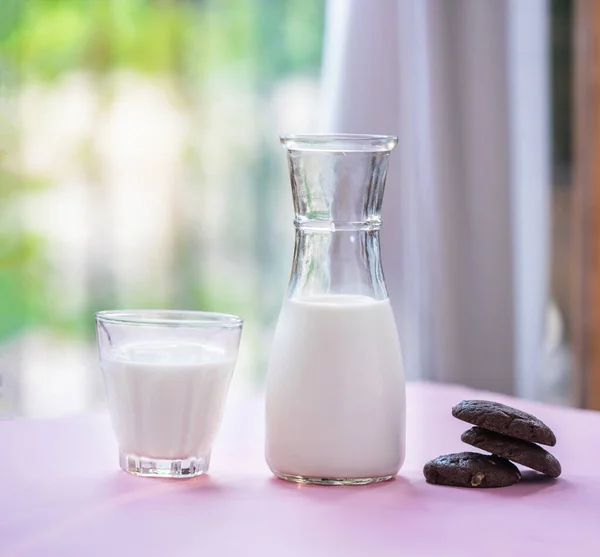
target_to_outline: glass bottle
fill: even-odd
[[[367,135],[290,135],[280,138],[287,151],[295,214],[295,248],[291,277],[274,336],[268,370],[266,406],[266,460],[273,473],[282,479],[304,483],[341,484],[362,484],[387,480],[397,474],[404,460],[405,430],[405,388],[400,345],[381,267],[379,237],[381,207],[390,153],[397,143],[396,137]]]

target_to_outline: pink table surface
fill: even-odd
[[[96,415],[46,421],[19,420],[0,422],[0,556],[211,556],[248,555],[271,556],[464,556],[468,555],[600,557],[600,414],[527,402],[456,387],[418,383],[408,387],[408,434],[406,463],[396,481],[361,487],[296,486],[273,478],[264,463],[262,401],[258,399],[229,406],[213,457],[210,475],[188,480],[161,480],[131,477],[117,469],[116,447],[106,415]],[[461,399],[489,397],[511,403],[538,415],[553,428],[559,441],[553,451],[563,464],[563,476],[556,481],[525,473],[525,480],[511,488],[488,490],[450,488],[427,485],[422,476],[423,462],[440,454],[468,449],[459,439],[466,425],[451,417],[450,407]]]

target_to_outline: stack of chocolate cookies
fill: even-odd
[[[424,464],[424,474],[427,482],[432,484],[463,487],[505,487],[516,483],[521,480],[521,474],[514,462],[555,478],[561,474],[561,465],[555,457],[539,445],[555,446],[556,437],[550,428],[535,416],[497,402],[478,400],[465,400],[456,405],[452,410],[453,416],[474,426],[462,434],[461,441],[493,454],[489,455],[475,452],[464,452],[441,456]]]

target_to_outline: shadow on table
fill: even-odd
[[[268,481],[269,487],[274,489],[281,490],[291,493],[294,492],[305,496],[326,495],[329,500],[334,499],[338,501],[349,497],[382,491],[393,491],[396,495],[399,492],[410,492],[415,488],[409,480],[401,476],[398,476],[388,481],[363,485],[348,486],[330,485],[322,485],[306,484],[291,482],[272,477]]]
[[[522,471],[522,478],[520,482],[514,486],[507,488],[487,490],[494,495],[504,497],[519,497],[536,494],[549,489],[556,490],[562,490],[569,489],[573,486],[567,480],[560,478],[556,479],[534,471]]]

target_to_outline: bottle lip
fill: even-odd
[[[285,148],[290,151],[311,151],[334,152],[358,152],[362,153],[383,152],[390,152],[396,145],[398,140],[396,136],[386,135],[362,134],[285,134],[280,136],[280,141]]]

